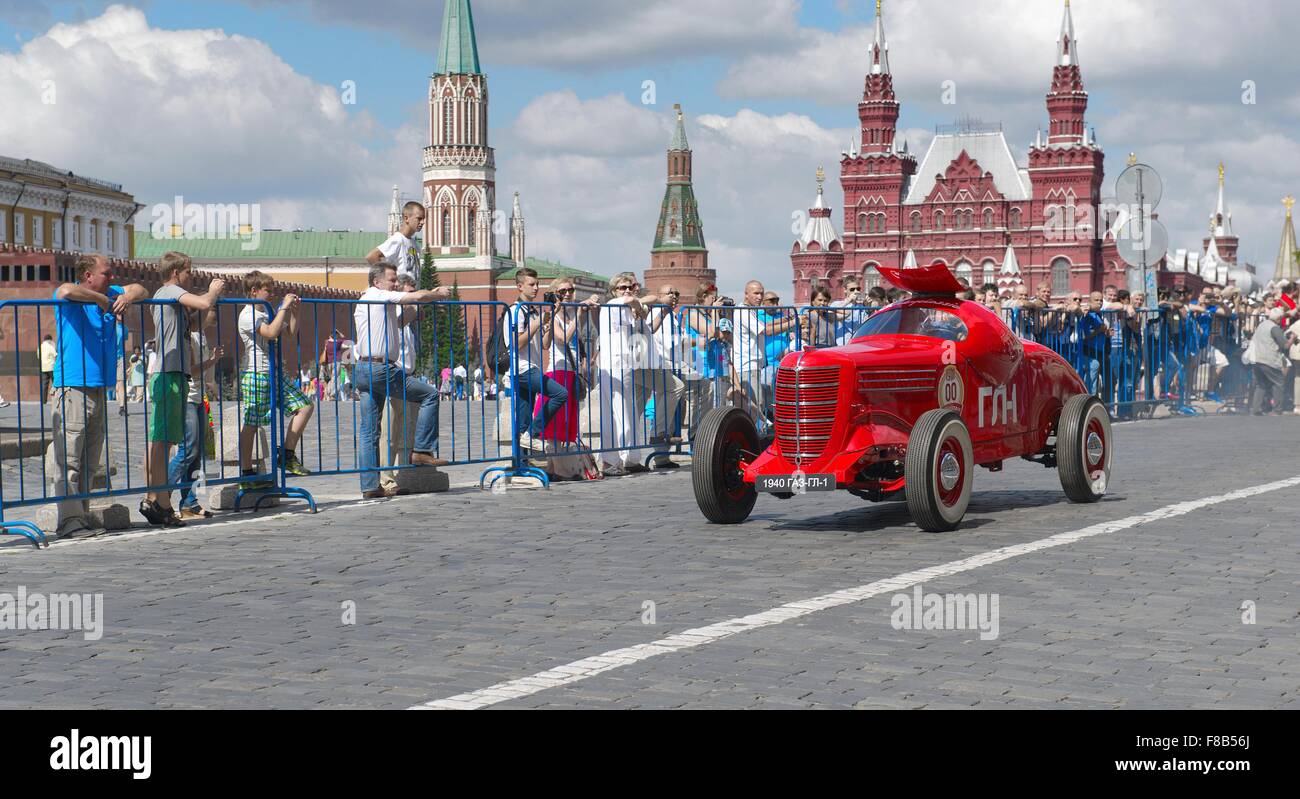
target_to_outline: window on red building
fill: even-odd
[[[1070,265],[1068,260],[1064,258],[1058,258],[1052,261],[1051,268],[1052,290],[1053,295],[1060,296],[1067,294],[1070,289]]]
[[[911,223],[911,232],[921,232],[922,226],[922,219],[919,211],[912,212],[910,217]]]

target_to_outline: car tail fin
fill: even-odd
[[[879,266],[877,271],[891,284],[919,296],[934,295],[942,295],[952,299],[956,293],[964,290],[963,286],[959,283],[948,268],[940,262],[929,266],[903,269],[904,268]]]

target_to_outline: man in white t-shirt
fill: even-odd
[[[418,202],[412,201],[405,204],[402,211],[402,221],[397,232],[392,235],[367,255],[366,261],[373,266],[381,262],[386,262],[394,265],[399,275],[409,275],[418,282],[420,266],[419,246],[413,238],[423,227],[425,219],[425,208]]]
[[[395,265],[382,261],[370,267],[370,288],[359,297],[354,314],[356,364],[354,383],[361,396],[361,423],[358,462],[363,500],[390,496],[379,484],[379,442],[381,410],[389,397],[404,397],[408,403],[420,403],[411,464],[415,466],[443,466],[450,462],[431,454],[437,449],[439,400],[437,388],[408,374],[399,363],[402,354],[401,329],[417,320],[418,313],[413,305],[447,298],[451,292],[446,288],[401,293],[397,291],[397,271]]]
[[[763,286],[759,281],[751,281],[745,285],[744,306],[736,309],[734,314],[735,342],[733,349],[733,369],[737,387],[744,393],[744,401],[740,404],[753,419],[761,436],[771,426],[766,414],[765,398],[771,393],[764,390],[763,373],[766,362],[766,336],[784,333],[798,326],[798,316],[794,313],[766,321],[762,312]]]
[[[535,270],[524,266],[516,271],[517,300],[508,311],[513,338],[515,364],[511,386],[515,402],[516,435],[519,439],[521,450],[541,451],[542,447],[536,439],[568,400],[568,391],[562,384],[545,375],[543,353],[550,348],[553,331],[553,314],[560,304],[558,296],[553,307],[544,309],[532,304],[536,302],[539,288],[538,276]],[[534,406],[538,395],[545,396],[545,401],[534,414]]]

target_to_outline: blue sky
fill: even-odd
[[[770,281],[788,280],[791,215],[812,202],[817,165],[831,173],[854,128],[875,4],[864,0],[662,0],[631,6],[599,0],[474,0],[480,56],[491,83],[491,126],[502,206],[513,189],[522,191],[531,252],[601,272],[644,268],[663,185],[663,159],[675,101],[686,107],[705,233],[724,284],[756,274]],[[0,124],[4,155],[39,159],[122,183],[146,204],[179,194],[205,201],[260,202],[273,226],[381,228],[392,184],[413,196],[419,188],[419,150],[425,139],[424,98],[441,22],[441,0],[263,0],[126,3],[127,13],[111,13],[107,2],[0,1],[0,103],[33,112]],[[1270,273],[1280,231],[1282,195],[1300,193],[1300,67],[1290,36],[1297,12],[1288,0],[1258,0],[1247,16],[1213,0],[1075,0],[1073,6],[1092,125],[1106,151],[1108,180],[1117,175],[1128,152],[1136,151],[1165,177],[1168,197],[1160,209],[1176,248],[1195,245],[1213,206],[1219,160],[1227,162],[1229,199],[1244,255]],[[920,156],[934,126],[968,115],[1002,123],[1018,161],[1047,116],[1044,104],[1062,12],[1056,0],[885,0],[885,17],[901,110],[900,133]],[[59,74],[61,96],[78,99],[40,109],[30,84]],[[319,94],[355,80],[359,104],[322,110]],[[164,106],[201,134],[182,139],[161,132],[154,116]],[[108,118],[93,137],[71,135],[89,112]],[[650,109],[640,105],[642,81],[655,80],[659,102]],[[956,105],[942,105],[939,86],[949,79],[959,88]],[[50,27],[59,21],[72,26],[59,47],[51,47]],[[1258,85],[1257,104],[1240,102],[1245,79]],[[65,52],[72,39],[104,46]],[[826,197],[837,208],[842,196],[832,180]],[[218,64],[227,51],[238,53],[238,64]]]

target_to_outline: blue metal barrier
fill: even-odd
[[[59,335],[54,384],[58,397],[47,418],[44,402],[37,405],[35,424],[30,424],[19,379],[18,422],[17,493],[0,476],[0,531],[22,535],[37,547],[49,544],[46,535],[29,520],[6,520],[8,510],[57,503],[82,503],[69,511],[73,518],[83,517],[88,500],[142,493],[186,492],[193,489],[192,468],[198,468],[200,485],[213,486],[253,479],[274,484],[259,493],[258,508],[267,496],[299,497],[314,505],[308,492],[285,486],[278,458],[280,427],[272,425],[268,468],[254,475],[226,475],[223,465],[217,476],[209,475],[209,463],[201,443],[195,459],[184,442],[169,441],[176,429],[170,415],[177,411],[174,399],[179,399],[182,431],[192,408],[189,394],[173,395],[181,386],[159,381],[169,391],[165,400],[151,399],[149,382],[142,387],[146,429],[153,419],[163,432],[160,443],[175,444],[192,470],[177,480],[150,481],[143,457],[138,479],[133,471],[132,444],[139,450],[126,395],[119,399],[119,414],[108,413],[108,390],[128,382],[125,373],[130,363],[125,351],[129,333],[143,341],[148,331],[160,342],[176,341],[179,352],[156,351],[158,375],[169,365],[189,382],[206,346],[202,327],[190,330],[192,312],[176,312],[178,301],[145,299],[132,304],[119,318],[105,311],[101,325],[111,325],[109,334],[96,333],[102,340],[78,341],[73,333],[90,336],[93,331],[70,314],[85,314],[88,304],[54,299],[0,301],[0,316],[11,314],[17,331],[22,312],[34,314],[38,339],[48,324],[57,329],[62,314],[69,313],[69,332]],[[215,321],[217,343],[227,339],[236,326],[222,321],[230,310],[260,303],[252,300],[221,299],[205,321]],[[81,429],[73,435],[74,467],[69,466],[68,402],[80,402]],[[28,456],[21,451],[23,442],[35,438],[43,443],[41,456]],[[216,404],[218,418],[224,418],[226,402],[221,381],[217,381]],[[268,372],[273,385],[279,376],[278,351],[275,347]],[[123,473],[115,482],[117,468],[112,451],[121,447]],[[279,393],[273,391],[269,399],[272,417],[278,415]],[[103,469],[104,487],[96,490],[99,467]],[[97,359],[90,350],[97,347],[104,348]],[[15,355],[23,344],[15,336]],[[215,435],[224,440],[224,427]],[[120,417],[119,427],[109,422]],[[35,469],[29,461],[39,457]]]

